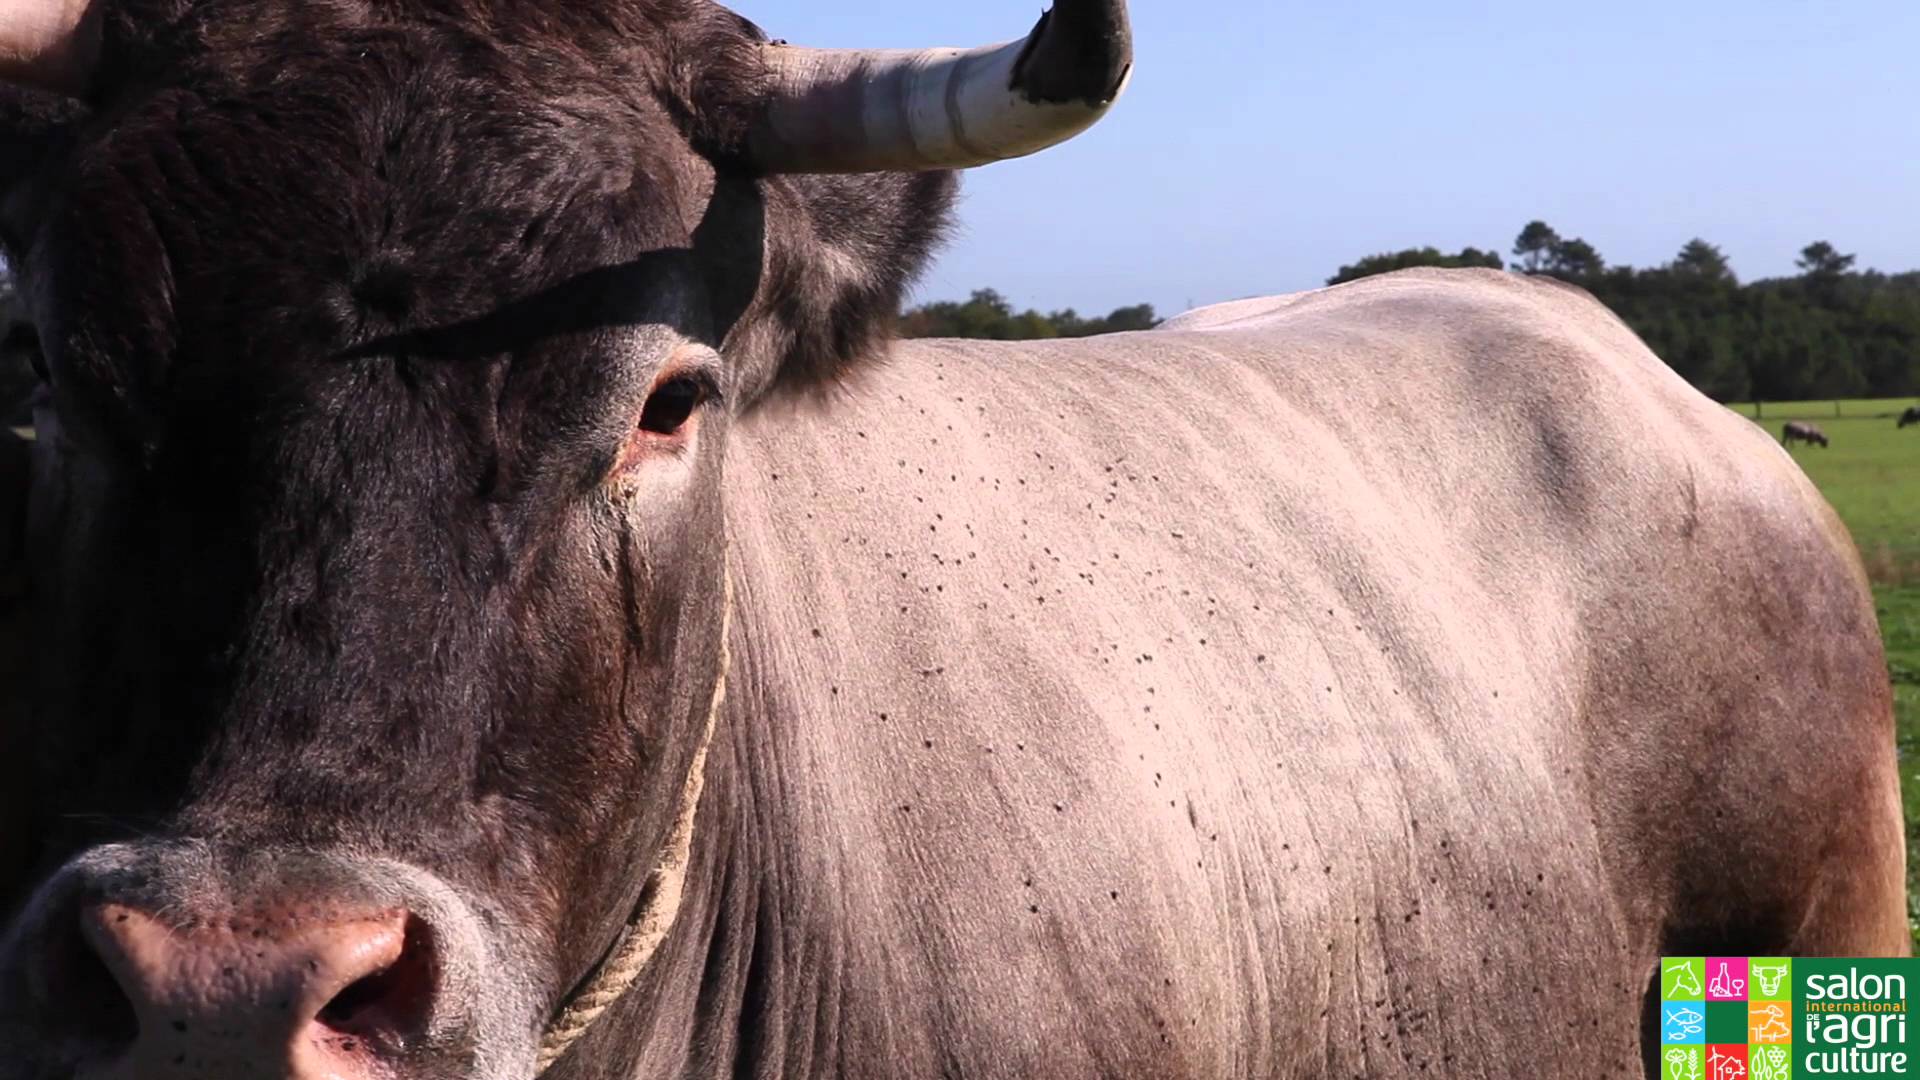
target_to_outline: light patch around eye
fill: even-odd
[[[665,365],[654,381],[617,455],[610,477],[616,483],[631,482],[634,473],[653,462],[680,457],[690,447],[699,429],[703,407],[716,396],[712,375],[709,370],[686,357],[676,356]]]

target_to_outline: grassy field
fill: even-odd
[[[1818,424],[1831,440],[1828,449],[1795,444],[1792,454],[1847,524],[1875,582],[1888,585],[1920,585],[1920,425],[1897,430],[1894,418],[1917,399],[1887,399],[1837,402],[1766,403],[1760,424],[1777,437],[1787,419],[1806,419]],[[1744,404],[1735,410],[1752,419],[1756,407]]]
[[[1897,741],[1907,826],[1909,926],[1915,937],[1916,954],[1920,954],[1920,585],[1876,587],[1876,603],[1894,685]]]
[[[1759,422],[1777,436],[1785,420],[1800,419],[1816,422],[1832,441],[1828,449],[1795,445],[1793,455],[1849,527],[1874,580],[1876,603],[1894,685],[1897,739],[1908,830],[1909,924],[1920,953],[1920,425],[1897,430],[1893,419],[1916,399],[1765,403]],[[1757,412],[1753,405],[1736,408],[1751,419]]]

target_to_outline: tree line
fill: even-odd
[[[1151,329],[1159,321],[1151,304],[1142,304],[1118,308],[1104,316],[1083,317],[1070,308],[1045,314],[1031,309],[1017,313],[1010,302],[992,288],[975,290],[965,302],[948,301],[929,303],[903,312],[898,325],[902,336],[913,338],[935,337],[1018,340],[1083,337],[1113,332]]]
[[[1609,264],[1593,244],[1580,237],[1564,237],[1544,221],[1527,222],[1513,242],[1510,261],[1496,251],[1467,247],[1451,254],[1430,246],[1372,255],[1340,268],[1326,283],[1333,285],[1411,267],[1476,267],[1552,276],[1584,287],[1616,313],[1678,373],[1709,396],[1724,402],[1920,396],[1920,271],[1891,274],[1855,268],[1855,258],[1823,240],[1810,243],[1799,253],[1797,276],[1741,282],[1721,248],[1700,237],[1687,241],[1666,264],[1642,268]],[[1150,328],[1158,322],[1151,304],[1120,308],[1103,317],[1083,317],[1071,311],[1018,311],[997,291],[982,288],[965,301],[934,302],[906,310],[901,317],[902,336],[982,338],[1005,340],[1068,337]]]
[[[1556,277],[1586,288],[1631,326],[1658,356],[1704,393],[1722,402],[1908,396],[1920,394],[1920,271],[1891,274],[1855,268],[1855,258],[1823,240],[1808,244],[1799,254],[1796,276],[1740,283],[1722,249],[1699,237],[1686,242],[1669,262],[1656,267],[1609,266],[1593,245],[1578,237],[1566,238],[1538,219],[1524,226],[1514,242],[1510,267],[1497,254],[1469,247],[1451,256],[1431,247],[1371,256],[1341,268],[1327,282],[1335,284],[1410,266],[1481,266]]]

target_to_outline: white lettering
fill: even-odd
[[[1808,1051],[1804,1073],[1834,1075],[1884,1074],[1903,1075],[1906,1068],[1908,1055],[1904,1052],[1863,1051],[1855,1046],[1842,1050]]]

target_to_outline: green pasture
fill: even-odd
[[[1897,739],[1907,830],[1909,927],[1915,936],[1916,954],[1920,954],[1920,585],[1876,587],[1876,604],[1887,650],[1894,691]]]
[[[1876,604],[1894,688],[1897,739],[1908,832],[1909,925],[1920,953],[1920,424],[1899,430],[1894,419],[1917,399],[1894,399],[1802,402],[1736,406],[1738,412],[1757,421],[1777,438],[1786,420],[1808,420],[1818,425],[1831,439],[1827,449],[1796,444],[1791,452],[1850,529],[1874,581]]]
[[[1888,585],[1920,584],[1920,424],[1898,429],[1895,418],[1918,398],[1763,404],[1759,424],[1777,438],[1786,420],[1808,420],[1818,425],[1831,441],[1827,448],[1796,443],[1791,452],[1847,525],[1875,582]],[[1735,410],[1753,419],[1757,407],[1743,404]]]

